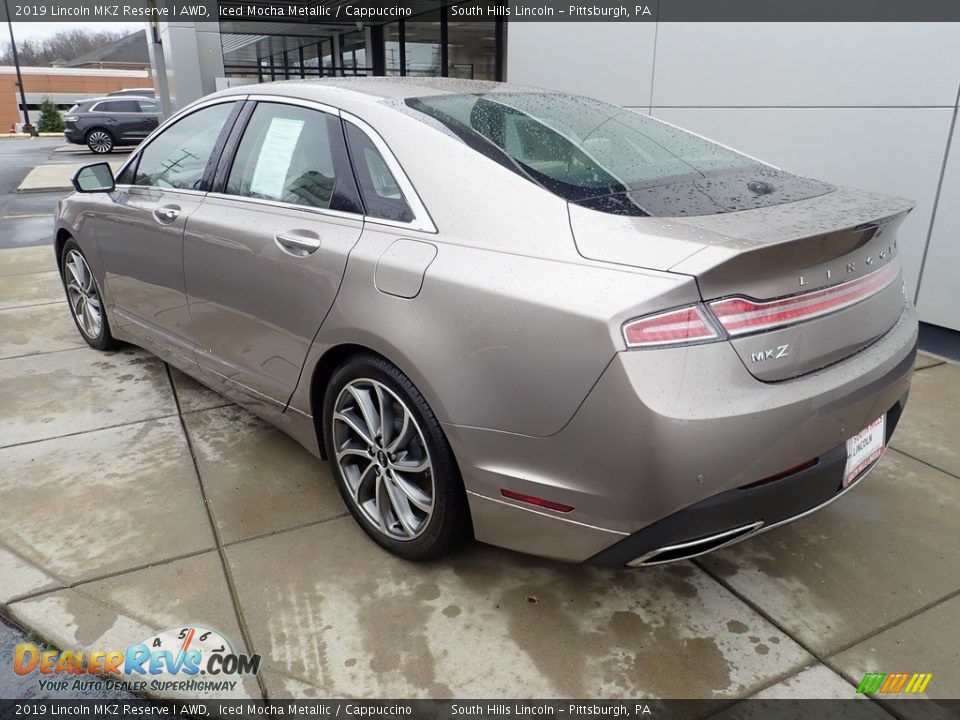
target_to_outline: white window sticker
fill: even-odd
[[[281,199],[292,157],[305,121],[285,118],[272,118],[258,156],[254,173],[251,181],[250,190],[253,195],[267,198]]]

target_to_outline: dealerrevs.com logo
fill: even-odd
[[[211,692],[228,693],[237,689],[239,676],[257,674],[262,656],[234,652],[231,643],[215,630],[194,626],[165,630],[123,650],[65,651],[43,649],[34,644],[26,643],[16,646],[14,656],[14,672],[19,675],[37,674],[40,690],[85,690],[97,682],[81,676],[92,676],[103,679],[131,692]]]

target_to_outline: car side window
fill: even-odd
[[[157,103],[153,101],[145,100],[136,100],[139,107],[139,111],[145,113],[156,113],[159,111]]]
[[[347,139],[365,210],[365,214],[372,217],[402,222],[412,222],[413,214],[403,195],[402,191],[382,156],[368,136],[353,124],[345,122]]]
[[[137,101],[133,100],[113,100],[99,103],[93,110],[97,112],[114,113],[122,112],[127,113],[136,113],[140,111]]]
[[[200,190],[205,169],[218,137],[234,106],[232,101],[203,108],[183,118],[157,136],[142,152],[134,178],[134,185],[179,189]]]
[[[344,148],[338,117],[317,110],[288,104],[263,102],[258,104],[251,116],[238,147],[225,187],[226,194],[281,202],[308,207],[359,213],[360,209]]]
[[[128,185],[133,184],[136,166],[136,160],[125,167],[117,176],[115,181],[116,185]]]

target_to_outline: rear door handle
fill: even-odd
[[[175,206],[166,206],[164,207],[160,207],[153,210],[153,214],[158,221],[162,223],[170,223],[177,219],[180,213],[180,208]]]
[[[321,240],[316,234],[312,232],[308,234],[303,234],[283,233],[275,235],[275,241],[282,250],[292,253],[296,256],[301,257],[314,253],[321,247]]]

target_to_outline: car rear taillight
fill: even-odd
[[[889,264],[883,268],[860,278],[814,291],[762,302],[744,297],[732,297],[701,304],[690,305],[633,319],[623,325],[623,335],[628,348],[650,348],[710,342],[760,332],[765,332],[837,312],[863,301],[889,287],[899,276],[899,265]]]
[[[79,116],[75,115],[67,115],[64,119],[65,121],[70,122],[76,122],[79,118]]]
[[[883,268],[863,277],[819,290],[770,301],[758,301],[740,297],[729,298],[709,303],[709,307],[729,336],[738,336],[756,332],[767,331],[780,327],[816,318],[839,311],[862,301],[888,287],[897,277],[898,265],[889,264]]]
[[[631,348],[651,347],[704,342],[720,339],[720,335],[707,319],[701,305],[692,305],[631,320],[623,326],[623,333],[627,346]]]

